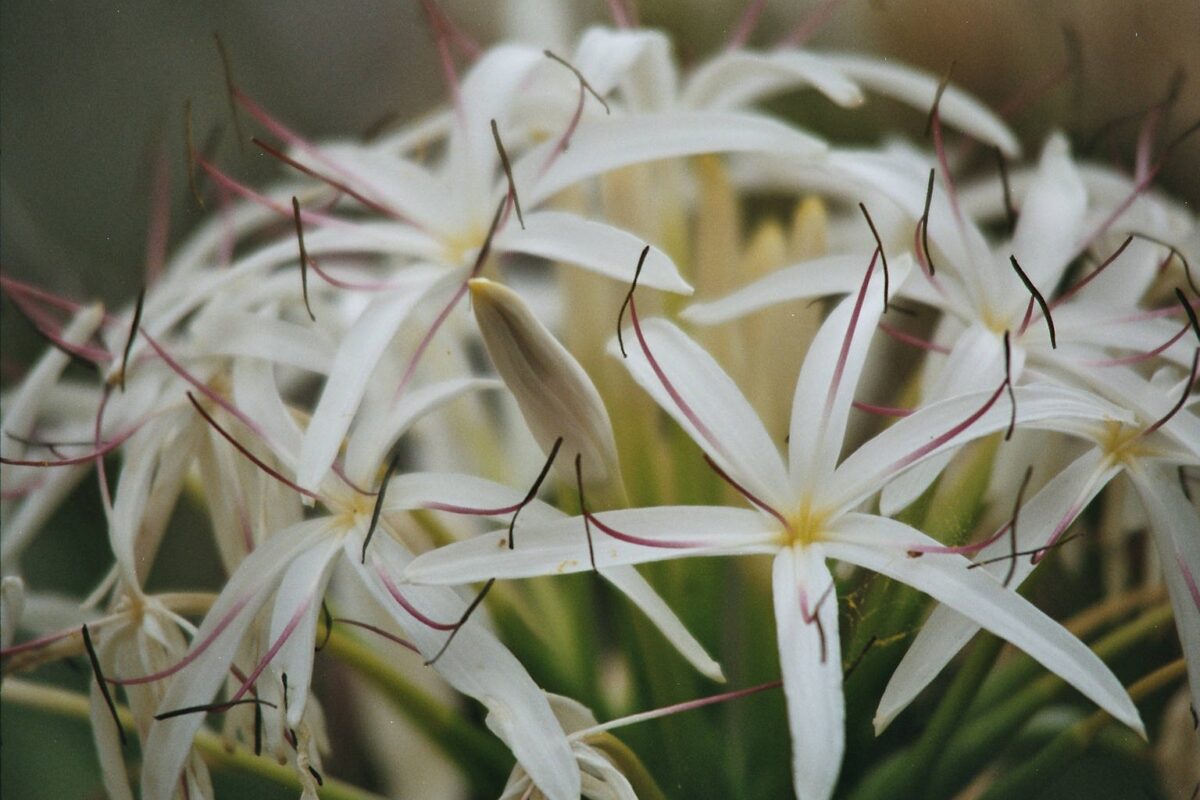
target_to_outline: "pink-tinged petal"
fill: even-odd
[[[1065,270],[1076,254],[1076,241],[1080,233],[1088,201],[1087,191],[1071,156],[1069,142],[1057,133],[1050,138],[1043,150],[1037,172],[1020,205],[1020,211],[1012,243],[1012,251],[1033,283],[1047,293],[1057,286]]]
[[[464,474],[420,472],[401,475],[392,480],[385,493],[384,512],[392,512],[425,509],[469,516],[477,516],[498,519],[511,517],[525,499],[526,489],[517,489],[474,476]],[[519,532],[529,525],[542,524],[564,519],[567,515],[545,502],[534,498],[520,512]]]
[[[90,684],[89,701],[89,717],[99,759],[104,787],[111,800],[134,800],[122,750],[122,738],[96,681],[92,680]],[[106,636],[97,647],[98,660],[103,664],[112,664],[111,652],[116,642]]]
[[[675,325],[662,319],[652,319],[641,323],[646,348],[627,334],[625,365],[634,378],[655,400],[727,474],[769,505],[777,509],[789,507],[790,492],[787,475],[777,448],[754,410],[738,388],[712,357]],[[620,358],[617,342],[610,342],[609,353]]]
[[[274,600],[267,641],[271,643],[280,642],[277,652],[264,654],[263,661],[268,661],[276,675],[287,674],[287,724],[294,727],[300,723],[307,703],[315,650],[318,617],[321,612],[321,600],[335,562],[334,557],[341,551],[341,543],[335,536],[330,536],[295,558],[284,574]]]
[[[343,338],[302,443],[297,471],[297,483],[307,489],[315,489],[328,472],[356,413],[373,370],[402,324],[421,300],[440,282],[426,280],[413,284],[411,289],[397,291],[374,301],[363,313]]]
[[[853,399],[879,317],[884,307],[885,273],[877,257],[861,265],[858,291],[840,303],[824,322],[810,346],[799,374],[792,407],[789,442],[790,479],[793,491],[820,491],[833,472],[842,448]],[[890,263],[890,289],[894,291],[904,282],[911,269],[912,259],[904,255]]]
[[[1100,449],[1092,449],[1079,458],[1053,479],[1021,509],[1015,539],[1005,530],[995,542],[980,550],[973,560],[983,562],[1014,552],[1025,552],[1048,543],[1065,529],[1120,469],[1107,464]],[[981,626],[946,605],[936,607],[924,624],[887,685],[875,716],[876,734],[881,733],[944,668],[979,630]],[[1015,589],[1034,569],[1030,556],[1017,558],[1010,585]],[[979,567],[1001,579],[1006,577],[1012,561],[1003,560]]]
[[[781,50],[765,53],[734,50],[724,53],[706,61],[692,74],[680,99],[681,106],[698,109],[723,110],[752,105],[773,95],[811,86],[840,106],[851,107],[861,105],[864,99],[860,88],[835,66],[821,56],[797,50]]]
[[[627,284],[631,281],[637,258],[645,243],[641,238],[613,226],[564,212],[540,211],[525,214],[525,229],[511,225],[496,236],[495,246],[497,250],[519,252],[575,265]],[[652,247],[639,278],[639,285],[690,295],[692,288],[680,275],[677,267],[667,254]]]
[[[591,538],[597,566],[603,568],[686,557],[774,551],[780,531],[779,523],[755,511],[721,507],[657,507],[600,512],[593,517],[628,538],[623,540],[606,533],[593,522],[591,526]],[[582,516],[519,529],[515,549],[508,549],[507,529],[445,546],[416,558],[405,572],[404,579],[413,583],[436,584],[459,584],[497,578],[517,578],[592,570],[587,533]]]
[[[998,431],[1007,430],[1013,413],[1007,395],[993,391],[977,393],[935,403],[900,420],[864,444],[844,460],[835,473],[833,490],[825,503],[830,507],[847,510],[862,502],[901,472],[937,454]],[[1058,419],[1132,422],[1133,416],[1089,394],[1069,388],[1042,384],[1032,384],[1015,388],[1017,424],[1033,428],[1054,428]]]
[[[778,644],[792,742],[794,787],[798,798],[806,800],[826,800],[833,795],[843,757],[845,736],[842,663],[839,639],[836,589],[819,545],[800,549],[787,547],[775,557],[772,579]]]
[[[1015,592],[1004,588],[994,576],[969,567],[972,562],[960,556],[933,554],[912,558],[906,550],[914,544],[935,548],[939,543],[905,524],[878,516],[850,513],[836,523],[828,541],[823,543],[827,555],[878,572],[922,591],[1018,647],[1117,719],[1144,736],[1144,728],[1137,709],[1118,679],[1090,649],[1060,625]]]
[[[540,168],[556,143],[550,142],[534,148],[514,164],[515,179],[522,194],[522,202],[531,206],[542,202],[564,189],[581,181],[633,164],[712,153],[756,152],[801,159],[821,157],[826,151],[826,145],[816,138],[764,116],[742,112],[690,112],[676,111],[635,117],[609,118],[593,121],[576,132],[567,151],[539,176]]]
[[[607,567],[599,571],[601,575],[629,599],[659,630],[676,650],[696,669],[711,680],[725,682],[725,677],[720,666],[687,629],[682,621],[652,587],[633,566]]]
[[[939,88],[940,77],[895,63],[856,55],[824,54],[825,61],[864,88],[906,103],[924,112],[932,106]],[[989,109],[969,94],[949,85],[942,93],[938,106],[938,114],[943,122],[962,131],[983,143],[998,147],[1011,159],[1020,155],[1020,144],[1006,124]]]
[[[1150,520],[1175,618],[1176,627],[1187,664],[1193,708],[1200,708],[1200,533],[1200,514],[1180,489],[1172,473],[1159,465],[1140,462],[1128,471]]]
[[[170,685],[159,707],[159,713],[211,702],[224,682],[240,643],[258,611],[274,589],[279,576],[295,558],[321,540],[332,529],[329,519],[314,519],[278,532],[251,553],[230,578],[197,632],[185,666],[172,675]],[[169,800],[174,797],[179,778],[196,732],[202,724],[204,714],[195,713],[154,721],[146,738],[142,775],[143,796],[148,800]]]
[[[774,271],[762,278],[722,298],[694,303],[680,314],[683,319],[699,325],[714,325],[733,320],[782,303],[854,292],[860,287],[864,265],[870,262],[869,252],[851,255],[836,255],[813,259]]]
[[[422,417],[466,394],[487,389],[498,389],[504,385],[498,381],[488,379],[462,378],[444,381],[408,391],[387,409],[373,407],[366,411],[348,438],[345,459],[347,477],[361,486],[370,486],[373,478],[387,458],[388,452],[410,427]]]
[[[483,703],[488,710],[490,723],[504,732],[504,738],[523,767],[546,796],[558,800],[574,800],[580,793],[580,773],[570,746],[544,695],[510,651],[481,624],[478,617],[473,617],[457,631],[456,638],[435,663],[433,668],[457,690]],[[422,624],[398,604],[383,580],[396,581],[410,561],[410,554],[386,532],[373,541],[366,565],[360,563],[363,529],[345,539],[345,557],[361,580],[424,656],[430,658],[440,650],[449,633]],[[435,620],[459,621],[466,608],[466,601],[450,587],[404,586],[404,597],[423,614]]]

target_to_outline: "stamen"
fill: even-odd
[[[945,545],[928,545],[920,544],[911,546],[906,550],[908,558],[917,558],[929,554],[944,554],[973,555],[1002,538],[1009,530],[1011,526],[1011,520],[1003,525],[995,534],[979,542],[957,546]]]
[[[421,4],[429,23],[433,30],[435,41],[447,86],[451,93],[456,112],[462,120],[465,116],[463,110],[459,82],[452,55],[449,45],[450,31],[447,20],[441,10],[433,0],[421,0]]]
[[[848,358],[849,352],[861,313],[866,294],[876,261],[883,251],[877,247],[874,253],[865,274],[853,307],[831,381],[823,411],[823,419],[827,420],[832,410]]]
[[[894,473],[918,461],[967,429],[988,412],[1009,385],[1006,379],[997,388],[982,406],[957,425],[903,457],[892,463],[884,472],[888,473]]]
[[[365,564],[365,559],[368,547],[377,527],[381,513],[387,487],[399,464],[401,452],[397,449],[388,464],[378,490],[367,533],[363,542],[361,557],[361,563]]]
[[[1017,406],[1011,371],[1011,347],[1009,331],[1005,331],[1003,342],[1004,347],[1005,377],[1003,386],[1007,388],[1007,392],[1010,400],[1010,421],[1004,438],[1006,442],[1010,440],[1015,428],[1017,412]]]
[[[262,751],[262,742],[263,724],[262,705],[256,703],[254,707],[254,738],[253,751],[256,756],[260,756]]]
[[[787,530],[791,530],[790,524],[782,514],[752,493],[742,485],[731,477],[723,470],[706,454],[702,454],[704,461],[718,476],[754,505],[777,519]]]
[[[393,208],[371,199],[344,183],[290,157],[277,148],[256,137],[252,137],[251,141],[258,147],[271,156],[302,173],[327,184],[332,188],[352,198],[370,210],[382,215],[407,222],[411,222],[405,215]]]
[[[903,408],[871,404],[856,400],[852,400],[852,407],[865,412],[883,416],[900,418],[908,416],[914,413],[912,409]]]
[[[820,645],[820,663],[824,664],[827,660],[827,640],[823,625],[818,613],[821,606],[834,589],[834,583],[831,579],[829,587],[824,591],[811,611],[807,608],[807,593],[802,589],[800,593],[800,608],[802,618],[806,624],[815,624],[818,633]]]
[[[111,354],[101,348],[74,344],[66,340],[54,330],[55,324],[50,317],[22,298],[10,293],[14,308],[25,318],[38,334],[46,340],[50,345],[64,354],[73,362],[88,369],[96,368],[112,358]]]
[[[150,195],[150,211],[147,229],[145,255],[145,279],[147,284],[155,282],[161,273],[165,263],[169,239],[171,210],[171,193],[170,168],[166,148],[160,140],[154,159],[154,166]]]
[[[118,732],[122,746],[127,744],[126,734],[119,718],[114,700],[111,695],[87,626],[86,624],[81,627],[83,642],[90,661],[94,677],[111,715]]]
[[[956,222],[961,230],[965,224],[958,198],[956,186],[951,172],[944,142],[939,110],[940,101],[950,82],[956,62],[951,62],[949,69],[938,85],[926,124],[925,136],[933,135],[935,154],[942,173],[943,185]]]
[[[617,336],[620,350],[623,358],[627,358],[627,353],[624,345],[622,328],[625,310],[632,305],[640,274],[651,247],[647,244],[643,249],[639,257],[632,282],[619,310],[617,325]]]
[[[808,15],[779,42],[778,47],[795,47],[803,45],[825,25],[832,16],[841,0],[826,0]]]
[[[1028,466],[1026,470],[1016,496],[1013,513],[1009,524],[1010,536],[1010,552],[1011,560],[1003,584],[1004,588],[1008,588],[1015,574],[1017,554],[1017,540],[1019,515],[1022,505],[1025,492],[1029,484],[1032,474],[1032,466]]]
[[[294,225],[299,247],[300,269],[304,304],[311,321],[315,322],[316,318],[311,308],[308,292],[307,270],[309,259],[305,246],[301,216],[300,205],[297,197],[293,195],[292,200]]]
[[[187,396],[192,405],[205,420],[212,427],[244,456],[265,473],[284,485],[302,495],[314,500],[320,499],[319,495],[301,487],[267,464],[255,455],[244,445],[237,441],[235,437],[222,426],[206,411],[192,392],[188,391]]]
[[[321,775],[316,768],[310,764],[307,766],[307,770],[311,776],[312,776],[319,786],[323,786],[324,783]]]
[[[1010,256],[1010,262],[1021,281],[1037,303],[1042,312],[1048,328],[1052,349],[1056,349],[1056,333],[1049,306],[1043,296],[1020,266],[1014,254]]]
[[[247,595],[236,602],[233,606],[219,622],[208,636],[198,644],[194,644],[190,651],[175,664],[157,672],[142,676],[130,678],[107,678],[109,683],[123,686],[144,684],[158,681],[177,673],[189,665],[212,645],[249,601],[251,596]]]
[[[781,679],[758,685],[717,694],[694,700],[690,700],[664,707],[634,714],[606,722],[588,729],[586,734],[593,735],[605,731],[696,709],[740,698],[761,692],[781,687],[784,683]]]
[[[1138,353],[1128,356],[1108,359],[1088,360],[1079,362],[1087,366],[1102,367],[1126,366],[1147,361],[1160,355],[1182,339],[1192,328],[1190,322],[1184,324],[1180,330],[1160,345],[1148,351]],[[1185,308],[1192,308],[1185,302]]]
[[[22,653],[43,648],[74,635],[79,631],[72,628],[67,630],[49,634],[0,650],[0,658],[5,658]]]
[[[881,260],[884,276],[883,287],[884,299],[883,310],[885,314],[888,311],[890,290],[889,291],[890,279],[886,256],[881,239],[874,223],[864,203],[859,201],[859,207],[870,228],[877,245],[877,250]]]
[[[1004,207],[1010,234],[1014,231],[1017,223],[1015,207],[1013,203],[1006,159],[1000,148],[996,147],[994,152],[1002,185]]]
[[[147,287],[143,286],[138,295],[130,328],[125,346],[123,350],[119,384],[120,388],[123,394],[126,386],[126,376],[129,358],[142,317]]]
[[[610,13],[617,28],[626,29],[637,26],[637,18],[636,11],[631,7],[626,5],[625,0],[607,0]]]
[[[923,212],[918,224],[920,228],[921,244],[925,265],[930,276],[936,275],[935,268],[932,258],[928,240],[928,226],[936,168],[931,168],[928,180]]]
[[[14,459],[6,457],[0,457],[0,463],[11,466],[20,466],[46,468],[80,465],[101,457],[113,451],[140,429],[140,424],[120,434],[102,445],[97,446],[89,453],[79,456],[55,460],[37,459]]]
[[[1173,406],[1170,411],[1142,432],[1141,437],[1149,436],[1163,426],[1183,408],[1187,401],[1192,387],[1196,382],[1198,370],[1200,366],[1200,348],[1197,348],[1194,353],[1188,379],[1184,385],[1184,389],[1179,399]]]
[[[1176,287],[1175,294],[1184,311],[1187,316],[1192,329],[1195,333],[1199,341],[1200,339],[1200,320],[1197,319],[1197,315],[1182,290]]]
[[[206,208],[203,197],[199,190],[195,168],[198,161],[194,145],[191,106],[191,97],[184,100],[184,124],[187,170],[189,189],[195,203],[202,210]]]
[[[233,75],[230,58],[219,33],[214,32],[213,36],[221,61],[229,108],[240,152],[244,157],[246,153],[245,146],[245,139],[241,125],[235,97],[237,90]]]
[[[382,568],[378,568],[376,573],[391,595],[404,610],[422,624],[434,630],[447,631],[454,629],[455,624],[437,622],[423,613],[408,601],[388,575]]]
[[[948,355],[951,351],[949,347],[937,344],[928,340],[917,337],[885,323],[879,322],[877,326],[884,333],[897,341],[917,347],[924,350]]]
[[[1172,257],[1177,258],[1183,266],[1186,280],[1193,293],[1200,294],[1200,290],[1194,280],[1191,272],[1189,263],[1184,254],[1175,246],[1158,238],[1137,232],[1130,232],[1130,238],[1138,238],[1168,249],[1169,253],[1159,268],[1160,273],[1165,270]]]
[[[430,659],[425,662],[425,666],[432,666],[440,659],[456,636],[459,631],[466,623],[474,611],[482,602],[490,590],[496,579],[492,578],[487,581],[482,589],[467,607],[462,616],[436,654]]]
[[[726,45],[726,50],[736,50],[742,48],[757,26],[762,14],[766,7],[766,0],[752,0],[747,5],[741,16],[737,27]]]
[[[535,481],[523,499],[514,512],[508,527],[508,549],[514,549],[515,543],[514,537],[517,518],[523,508],[532,502],[551,468],[563,442],[563,436],[558,436],[550,452],[548,457]]]
[[[565,67],[575,75],[583,89],[594,97],[602,106],[607,114],[611,113],[610,108],[607,102],[591,85],[580,71],[572,64],[548,49],[543,51],[545,56],[557,62]]]
[[[1080,534],[1075,534],[1061,539],[1051,544],[1038,548],[1015,552],[1009,554],[988,559],[970,564],[967,569],[974,569],[1003,561],[1028,555],[1033,557],[1035,564],[1050,550],[1058,548],[1073,540],[1079,538]]]
[[[276,639],[271,645],[266,653],[258,662],[252,671],[244,680],[240,687],[231,698],[231,702],[239,700],[248,692],[252,692],[255,683],[267,666],[274,658],[282,647],[293,634],[307,612],[313,601],[315,595],[310,595],[296,610]],[[285,709],[286,709],[287,687],[285,677],[284,690]]]
[[[574,462],[576,476],[578,499],[583,520],[591,566],[593,571],[598,571],[595,558],[594,547],[590,524],[591,520],[586,504],[583,486],[581,462],[582,454],[577,452]]]
[[[222,713],[234,707],[251,704],[273,708],[277,707],[275,703],[257,698],[238,698],[240,699],[223,702],[195,705],[172,710],[155,715],[154,719],[160,721],[196,713]],[[261,751],[261,740],[258,732],[260,727],[256,724],[256,755]],[[258,719],[261,712],[256,712],[256,719]]]
[[[1050,307],[1054,308],[1068,300],[1092,281],[1121,255],[1134,239],[1134,235],[1130,234],[1112,254],[1094,270],[1065,291],[1057,298],[1050,303]]]
[[[414,652],[419,653],[418,649],[414,644],[383,629],[369,623],[345,618],[335,618],[335,622],[361,628],[372,632]]]
[[[924,136],[929,137],[934,130],[935,123],[939,120],[939,107],[941,99],[952,78],[953,73],[956,66],[956,61],[952,61],[949,67],[937,86],[932,104],[927,117],[926,125],[924,131]]]
[[[513,175],[510,161],[501,139],[496,121],[493,117],[490,122],[492,134],[508,184],[508,197],[515,207],[520,227],[524,230],[525,226]]]

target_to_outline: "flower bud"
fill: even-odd
[[[580,454],[582,479],[589,486],[604,488],[614,498],[624,495],[610,419],[597,389],[578,362],[535,317],[517,294],[503,285],[481,278],[470,280],[473,307],[485,344],[494,365],[515,398],[526,422],[542,450],[548,453],[560,436],[564,440],[555,466],[564,480],[574,481],[575,454]]]

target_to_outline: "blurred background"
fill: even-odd
[[[7,273],[80,299],[99,298],[111,304],[128,303],[142,284],[155,161],[163,153],[170,167],[171,242],[174,247],[201,218],[187,192],[182,109],[190,98],[198,139],[218,124],[226,128],[216,159],[252,185],[277,174],[278,164],[234,142],[214,31],[222,36],[238,83],[276,116],[307,137],[357,136],[386,120],[411,119],[439,104],[444,89],[431,36],[417,0],[357,0],[352,6],[319,0],[163,2],[0,0],[0,267]],[[1079,42],[1071,78],[1050,89],[1010,120],[1033,156],[1047,130],[1064,128],[1099,161],[1130,164],[1141,114],[1166,96],[1176,75],[1183,76],[1167,139],[1200,119],[1200,1],[1006,0],[844,0],[810,43],[814,49],[843,49],[880,55],[943,74],[954,64],[954,80],[997,109],[1059,69],[1072,57],[1067,41]],[[3,718],[3,788],[6,797],[102,797],[89,732],[82,726],[6,709]],[[568,31],[608,19],[603,0],[569,3],[445,0],[442,7],[485,45],[506,32],[539,40],[558,24]],[[685,63],[719,49],[735,29],[747,1],[656,0],[639,3],[643,23],[670,29]],[[85,492],[58,521],[44,548],[70,547],[74,558],[39,570],[36,550],[27,558],[35,587],[82,594],[110,564],[106,541],[77,536],[78,520],[96,512],[96,500]],[[0,315],[3,379],[6,386],[44,346],[6,302]],[[1193,206],[1200,200],[1200,138],[1197,134],[1177,149],[1158,184]],[[922,115],[877,101],[850,117],[857,140],[899,127],[919,137]],[[751,45],[770,45],[823,2],[771,0]],[[45,676],[83,689],[89,676],[60,665]],[[264,787],[237,785],[230,797],[263,797]],[[818,100],[815,114],[829,114],[828,104]]]

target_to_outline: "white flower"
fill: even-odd
[[[869,269],[859,291],[831,314],[812,343],[799,378],[792,412],[789,470],[744,397],[713,360],[672,324],[655,320],[633,327],[640,347],[626,362],[634,378],[683,426],[719,470],[757,509],[670,507],[596,513],[525,531],[517,549],[498,548],[495,533],[448,546],[416,559],[404,574],[409,581],[431,583],[542,575],[689,556],[773,554],[773,579],[779,648],[793,742],[793,772],[797,794],[805,799],[830,797],[836,782],[844,745],[841,660],[834,583],[825,559],[845,560],[915,586],[1025,650],[1126,724],[1141,730],[1139,715],[1118,681],[1090,650],[1047,616],[987,574],[968,569],[970,562],[956,555],[909,556],[913,546],[937,546],[931,538],[900,522],[853,510],[899,472],[949,447],[1008,426],[1010,411],[996,404],[1005,387],[936,404],[897,423],[838,464],[845,428],[875,322],[882,310],[882,276]],[[1043,387],[1016,389],[1020,419],[1026,424],[1073,416],[1101,420],[1122,415],[1068,391]],[[892,279],[902,284],[910,262],[892,262]]]

